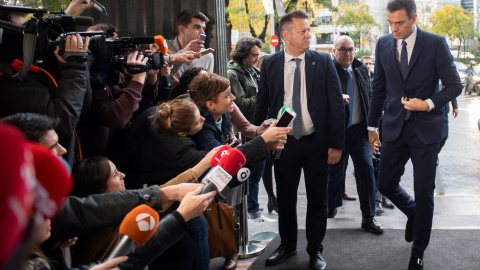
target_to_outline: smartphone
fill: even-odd
[[[264,121],[265,122],[270,125],[272,123],[277,119],[275,119],[271,118]]]
[[[205,41],[206,37],[206,35],[204,34],[200,34],[198,38],[200,40]]]
[[[214,49],[210,48],[206,48],[208,49],[205,49],[197,53],[197,55],[201,55],[201,56],[205,55],[209,53],[213,53],[214,51]]]
[[[288,127],[292,123],[296,116],[296,113],[291,110],[292,109],[286,108],[278,121],[276,126],[279,127]]]

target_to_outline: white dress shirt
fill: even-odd
[[[314,132],[314,128],[313,123],[308,110],[307,103],[306,83],[305,74],[305,52],[297,57],[290,56],[285,50],[284,76],[284,101],[283,106],[287,106],[292,108],[293,86],[294,74],[296,65],[295,61],[291,61],[291,59],[296,58],[302,59],[300,66],[301,87],[300,91],[301,95],[300,99],[302,107],[302,136],[308,135]],[[293,135],[293,131],[289,131],[289,135]]]

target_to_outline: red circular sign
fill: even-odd
[[[279,40],[278,36],[274,35],[272,36],[271,37],[271,44],[274,48],[275,47],[279,44]]]

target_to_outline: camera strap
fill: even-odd
[[[30,69],[30,67],[33,61],[36,43],[37,36],[38,35],[25,32],[24,34],[23,49],[23,63],[22,67],[19,72],[14,75],[13,76],[14,79],[20,81],[24,81],[27,76]]]
[[[148,65],[125,65],[125,67],[128,73],[133,74],[137,74],[141,73],[146,72],[149,70],[147,66]]]

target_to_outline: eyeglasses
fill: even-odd
[[[339,52],[344,54],[348,52],[348,53],[352,53],[354,52],[354,48],[347,48],[349,49],[345,48],[341,47],[342,48],[337,48],[335,49],[339,51]]]

